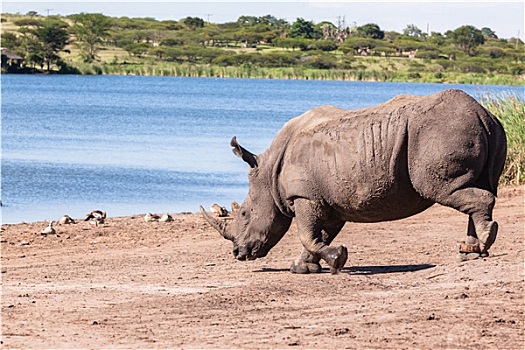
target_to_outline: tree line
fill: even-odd
[[[344,21],[315,23],[301,18],[292,23],[272,16],[240,16],[237,21],[220,24],[207,22],[197,17],[187,17],[179,21],[147,18],[110,17],[95,13],[83,13],[66,16],[41,16],[33,11],[24,16],[14,16],[13,23],[18,29],[4,32],[2,36],[2,47],[10,49],[24,58],[26,65],[48,70],[55,67],[59,70],[66,70],[71,63],[64,59],[71,48],[79,51],[81,60],[86,63],[100,61],[100,51],[110,46],[125,50],[129,56],[138,59],[152,59],[163,62],[235,66],[250,65],[266,67],[282,67],[301,66],[318,69],[351,69],[355,67],[354,56],[395,57],[408,57],[434,60],[445,69],[457,69],[469,73],[493,73],[519,75],[525,74],[523,44],[519,38],[502,39],[488,27],[479,29],[468,24],[442,33],[435,32],[427,33],[410,23],[401,33],[382,30],[378,24],[370,23],[360,26],[345,26]],[[6,16],[2,16],[2,22],[6,22]]]

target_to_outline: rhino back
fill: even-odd
[[[274,170],[278,178],[280,195],[287,203],[293,203],[294,198],[301,197],[322,201],[337,211],[344,220],[369,222],[398,219],[418,213],[433,204],[432,196],[423,196],[413,187],[413,176],[421,183],[429,179],[426,170],[438,161],[445,163],[449,169],[461,168],[466,162],[468,166],[479,166],[485,144],[479,116],[484,113],[481,106],[466,94],[456,91],[447,91],[426,97],[400,96],[378,106],[352,111],[347,111],[330,107],[315,109],[293,120],[282,130],[270,148],[272,153],[281,154],[279,168]],[[451,152],[464,147],[472,147],[480,152]],[[451,172],[444,175],[439,180],[445,183],[455,174]],[[428,181],[428,187],[440,186],[436,181]],[[416,165],[421,157],[426,158],[424,166]],[[456,104],[457,113],[450,110],[450,104]],[[415,151],[419,150],[430,152],[430,156]]]
[[[431,203],[421,198],[411,186],[408,173],[407,156],[407,114],[389,104],[387,108],[376,108],[353,111],[338,111],[337,116],[318,123],[306,123],[311,127],[298,129],[289,140],[283,160],[283,167],[280,177],[282,188],[288,201],[292,202],[293,198],[302,197],[320,200],[337,210],[346,221],[375,221],[390,220],[414,214],[428,207]],[[391,199],[385,203],[384,198]]]
[[[411,180],[418,191],[424,196],[436,198],[439,193],[448,193],[462,186],[461,184],[475,182],[477,187],[485,189],[496,195],[498,180],[504,164],[506,153],[506,137],[501,124],[474,99],[460,90],[447,90],[432,96],[435,98],[423,100],[419,107],[422,112],[410,117],[408,128],[409,136],[408,148],[409,154],[409,171]]]

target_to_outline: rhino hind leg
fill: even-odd
[[[469,215],[469,224],[467,232],[467,242],[475,242],[475,237],[479,243],[482,257],[488,255],[488,250],[493,244],[497,236],[498,226],[497,222],[492,220],[492,213],[495,202],[495,196],[489,191],[473,187],[470,187],[457,190],[449,194],[436,197],[436,202],[443,205],[451,207],[461,212]]]
[[[476,232],[474,222],[471,215],[469,215],[468,225],[467,230],[467,242],[465,243],[472,244],[478,243],[477,235]]]

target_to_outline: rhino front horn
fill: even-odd
[[[229,234],[227,230],[227,226],[226,222],[221,221],[217,220],[208,214],[202,206],[200,206],[200,210],[203,216],[208,223],[214,228],[226,239],[233,241],[233,237]]]

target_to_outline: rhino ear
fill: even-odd
[[[236,139],[235,135],[231,140],[230,144],[233,148],[233,153],[237,156],[241,158],[250,165],[251,169],[252,168],[258,167],[257,156],[240,146]]]
[[[232,201],[231,206],[231,211],[232,215],[236,215],[236,213],[240,211],[240,206],[237,201]]]

